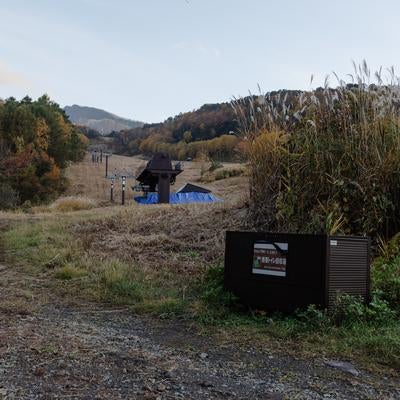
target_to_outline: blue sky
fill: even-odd
[[[246,95],[249,90],[257,92],[257,83],[266,91],[284,88],[293,89],[309,89],[311,73],[315,76],[313,86],[321,85],[325,76],[333,71],[344,77],[352,71],[352,60],[359,61],[366,59],[371,68],[400,66],[400,1],[390,0],[187,0],[0,0],[0,98],[11,96],[19,98],[27,94],[35,98],[46,92],[62,106],[76,104],[98,107],[125,117],[151,122],[161,121],[182,112],[197,108],[206,103],[226,101],[237,95]]]

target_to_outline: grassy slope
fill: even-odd
[[[400,327],[398,322],[393,321],[383,324],[367,323],[360,321],[347,326],[336,327],[328,324],[319,313],[307,313],[297,318],[290,318],[246,310],[232,305],[229,297],[221,288],[221,267],[223,259],[224,233],[225,229],[238,229],[244,226],[244,210],[239,207],[240,202],[235,201],[212,205],[160,206],[145,207],[132,204],[126,207],[109,207],[71,213],[46,213],[24,222],[23,218],[3,236],[10,260],[23,266],[27,273],[44,277],[54,289],[67,296],[104,302],[129,305],[135,312],[151,313],[158,316],[188,318],[201,323],[204,329],[218,331],[222,340],[255,343],[262,346],[285,349],[303,355],[324,355],[353,358],[371,367],[382,364],[396,368],[400,368]],[[231,178],[216,182],[221,193],[228,194],[244,182]]]

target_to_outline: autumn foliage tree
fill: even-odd
[[[10,196],[17,200],[11,203],[29,201],[36,203],[46,200],[60,193],[66,187],[66,181],[62,172],[69,162],[82,159],[88,142],[86,137],[79,132],[70,122],[62,109],[55,103],[45,94],[34,102],[28,96],[19,101],[11,97],[0,104],[0,190],[9,193],[9,196],[5,195],[0,207],[9,207],[11,202],[7,201]]]
[[[233,134],[237,127],[234,113],[230,104],[225,103],[203,105],[200,109],[180,114],[174,117],[169,118],[162,123],[146,124],[142,127],[120,132],[113,135],[115,151],[131,155],[138,154],[152,155],[156,152],[161,151],[168,153],[173,158],[182,160],[188,157],[193,158],[201,154],[206,154],[210,157],[221,160],[230,160],[237,154],[236,149],[241,140]]]

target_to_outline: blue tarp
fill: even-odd
[[[208,202],[218,202],[223,201],[210,193],[190,192],[185,193],[170,193],[170,204],[179,204],[190,203],[203,202],[201,203]],[[134,197],[134,200],[140,204],[158,204],[158,193],[148,193],[148,196],[140,196]]]

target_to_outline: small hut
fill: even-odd
[[[134,190],[142,191],[144,195],[133,198],[140,204],[150,204],[165,203],[178,204],[200,202],[214,202],[223,201],[212,194],[210,190],[190,183],[187,183],[175,193],[170,193],[170,185],[174,185],[177,175],[183,172],[181,163],[176,163],[174,168],[168,155],[164,153],[156,153],[152,159],[147,164],[137,177],[136,180],[139,181],[139,185],[134,186]]]
[[[164,153],[156,153],[136,179],[139,183],[145,193],[149,192],[152,193],[157,191],[158,195],[157,203],[169,203],[170,193],[170,185],[175,183],[176,177],[179,174],[183,171],[179,162],[173,167],[169,156]]]

